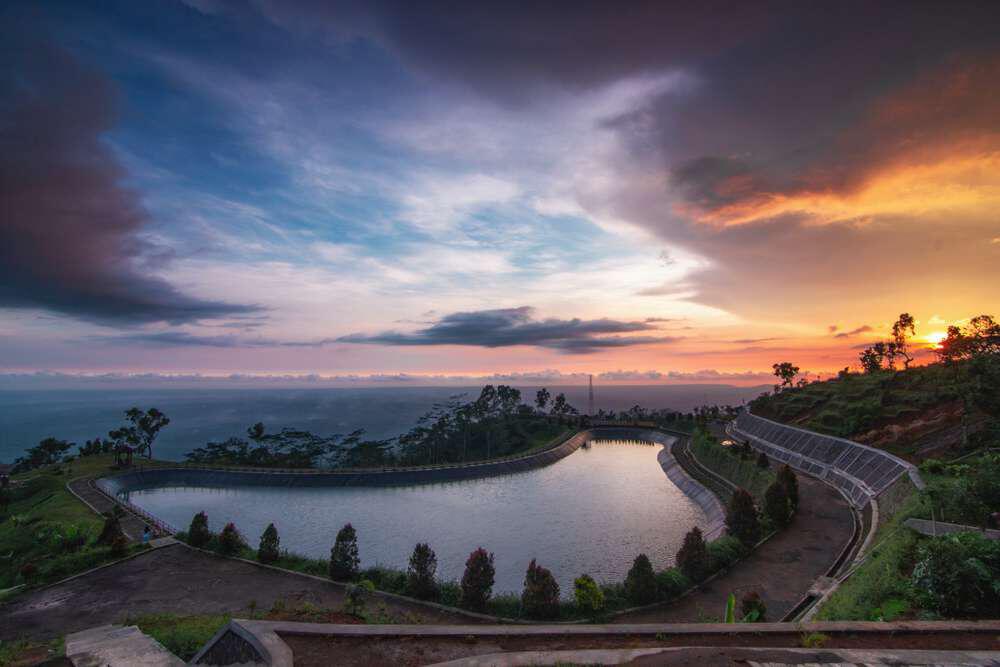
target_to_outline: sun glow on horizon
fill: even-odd
[[[947,338],[947,332],[936,331],[927,334],[922,337],[927,342],[933,347],[940,347],[941,343]]]

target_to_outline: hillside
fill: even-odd
[[[751,402],[751,410],[760,416],[872,445],[917,462],[932,457],[946,457],[961,448],[963,401],[959,381],[961,365],[932,364],[900,371],[885,370],[866,374],[851,373],[762,396]],[[973,408],[969,412],[968,426],[970,433],[975,434],[987,416]]]

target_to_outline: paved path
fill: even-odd
[[[260,567],[241,561],[219,557],[176,544],[155,550],[68,581],[22,595],[0,607],[0,640],[21,637],[47,639],[97,626],[123,622],[129,616],[159,612],[185,614],[246,613],[252,601],[259,611],[268,611],[277,600],[285,601],[288,606],[308,602],[322,608],[339,609],[343,602],[343,588],[334,583]],[[382,600],[387,612],[402,622],[443,623],[471,623],[469,617],[395,600]]]
[[[69,490],[98,514],[103,514],[111,510],[117,504],[106,495],[94,487],[90,478],[79,478],[68,482]],[[126,511],[120,522],[123,532],[132,542],[140,541],[147,522],[130,511]],[[150,527],[155,530],[155,526]]]
[[[704,622],[721,620],[728,595],[732,592],[739,598],[746,592],[757,591],[766,603],[768,621],[779,621],[807,592],[818,577],[823,576],[852,537],[854,527],[852,511],[840,494],[826,484],[804,475],[799,475],[800,507],[792,524],[762,546],[727,573],[703,586],[700,590],[673,604],[617,617],[615,623],[660,622]]]

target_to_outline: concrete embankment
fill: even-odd
[[[581,431],[542,451],[512,459],[450,466],[356,471],[317,471],[245,470],[182,466],[175,467],[137,468],[125,473],[100,479],[96,483],[104,492],[114,496],[120,493],[143,488],[170,486],[369,486],[399,486],[457,481],[512,474],[550,465],[572,453],[594,436],[592,431]]]

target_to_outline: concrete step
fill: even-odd
[[[66,636],[66,657],[77,667],[183,667],[185,663],[135,626],[102,626]]]

